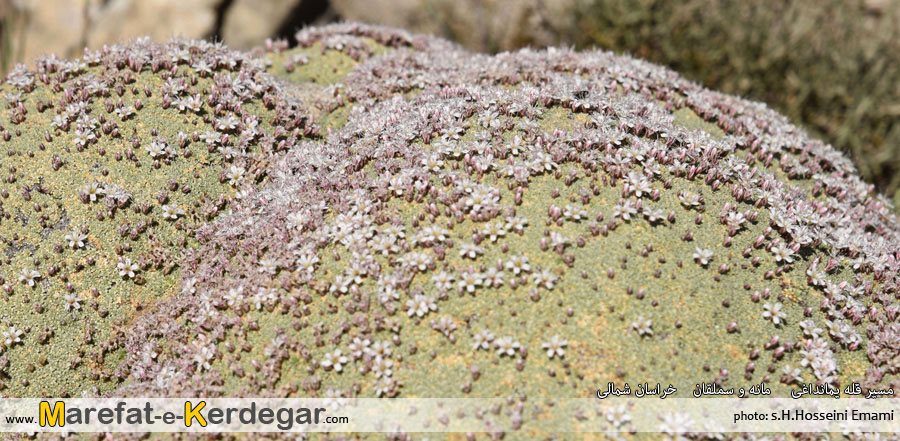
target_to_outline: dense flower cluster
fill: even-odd
[[[224,110],[209,118],[209,131],[184,138],[215,151],[232,147],[234,154],[216,173],[220,184],[238,188],[228,212],[194,231],[198,246],[180,254],[181,291],[139,316],[121,336],[127,358],[118,371],[128,382],[113,393],[131,395],[310,395],[338,399],[361,396],[490,394],[532,396],[536,390],[570,394],[597,386],[596,369],[626,377],[633,364],[649,379],[729,382],[729,372],[744,372],[744,380],[778,381],[783,392],[809,373],[821,384],[859,379],[867,388],[897,380],[900,345],[897,303],[900,230],[887,202],[856,177],[852,166],[840,153],[812,139],[763,106],[705,90],[660,67],[603,52],[523,51],[493,56],[470,54],[442,41],[383,28],[347,24],[305,30],[296,35],[301,48],[341,53],[360,63],[316,104],[347,119],[322,138],[276,140],[290,131],[276,117],[274,134],[260,134],[254,114]],[[221,77],[213,72],[227,60],[192,61],[196,77],[214,79],[206,94],[234,99],[265,94],[268,75]],[[161,96],[185,114],[215,110],[221,104],[204,97],[196,107],[186,80],[166,82]],[[191,214],[188,207],[156,194],[162,225],[176,225]],[[155,162],[178,161],[182,141],[174,136],[145,151]],[[861,379],[841,371],[841,359],[863,348],[871,363]],[[113,188],[99,179],[83,190],[84,204],[104,203]],[[117,270],[127,280],[143,276],[144,267],[122,255]],[[247,162],[244,148],[259,139],[265,161]],[[66,298],[68,314],[77,314],[83,298]],[[627,413],[604,416],[617,426],[628,423]],[[284,73],[286,79],[315,63],[308,60]],[[23,283],[42,282],[24,265]],[[171,59],[191,59],[191,54],[172,49]],[[294,55],[277,51],[268,57],[290,60]],[[277,85],[292,97],[289,83]],[[684,115],[700,122],[689,128]],[[15,82],[29,87],[26,75]]]
[[[198,226],[215,218],[235,196],[254,187],[265,175],[266,156],[288,149],[303,136],[314,136],[317,130],[310,117],[282,92],[277,80],[265,74],[268,60],[241,53],[208,42],[175,40],[163,44],[143,40],[86,51],[82,57],[68,62],[51,55],[36,61],[34,71],[18,65],[0,88],[0,152],[5,175],[0,187],[0,228],[5,260],[0,262],[0,285],[4,289],[3,322],[17,331],[6,346],[8,361],[0,368],[5,396],[57,396],[113,389],[128,377],[112,362],[127,350],[123,345],[130,317],[164,297],[178,275],[179,256],[197,244],[192,235]]]

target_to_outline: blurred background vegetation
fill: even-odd
[[[777,0],[753,1],[702,0],[317,0],[0,0],[0,69],[51,51],[65,57],[79,54],[83,46],[95,47],[144,34],[160,40],[173,35],[219,39],[237,48],[248,48],[270,37],[289,37],[298,27],[344,19],[389,25],[448,37],[473,50],[495,52],[530,46],[566,45],[582,49],[596,47],[629,54],[665,65],[711,88],[765,102],[823,140],[851,154],[864,178],[900,200],[900,54],[900,0]]]

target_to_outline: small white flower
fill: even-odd
[[[131,259],[127,257],[118,261],[117,267],[120,276],[122,277],[135,278],[135,273],[139,268],[137,264],[132,262]]]
[[[494,267],[490,267],[483,275],[483,282],[484,286],[489,288],[502,286],[504,282],[503,277],[503,273]]]
[[[494,343],[495,348],[499,356],[504,356],[504,355],[512,357],[515,353],[521,346],[519,342],[514,340],[512,337],[503,337],[495,340]]]
[[[264,258],[259,261],[259,265],[258,270],[261,273],[272,275],[276,274],[279,266],[275,259],[271,258]]]
[[[820,328],[816,327],[812,320],[807,319],[800,322],[799,325],[802,329],[804,336],[812,338],[817,337],[824,331]]]
[[[551,246],[555,248],[560,247],[565,247],[572,241],[561,234],[555,231],[550,233],[550,238]]]
[[[298,257],[296,262],[298,271],[305,272],[312,274],[315,270],[315,265],[319,262],[319,258],[316,255],[304,253]]]
[[[490,222],[485,228],[482,232],[491,242],[496,242],[500,238],[506,235],[505,225],[501,223],[497,222]]]
[[[473,339],[473,350],[480,350],[478,349],[487,350],[490,348],[490,344],[494,339],[494,334],[487,330],[483,330],[478,333],[474,334]]]
[[[65,306],[64,306],[67,311],[72,310],[79,310],[81,306],[79,302],[82,300],[77,295],[73,294],[66,294],[64,297],[65,302]]]
[[[636,321],[632,322],[631,327],[641,336],[648,336],[653,334],[652,325],[652,320],[646,319],[645,320],[641,315]]]
[[[483,253],[483,249],[480,247],[471,243],[465,243],[460,246],[459,252],[461,257],[467,257],[471,259],[475,259],[479,255]]]
[[[390,358],[392,354],[391,344],[387,341],[379,341],[371,345],[371,347],[366,349],[365,353],[377,361],[379,359]]]
[[[569,205],[565,205],[563,209],[563,216],[568,220],[577,222],[587,217],[587,212],[583,209],[578,207],[574,207]]]
[[[513,255],[505,264],[505,269],[512,271],[514,275],[518,275],[523,272],[525,273],[530,272],[531,268],[529,262],[528,256],[521,256]]]
[[[701,197],[699,194],[688,191],[686,191],[679,194],[679,198],[684,206],[688,208],[700,205],[701,201]]]
[[[407,301],[408,314],[410,317],[414,315],[421,317],[432,311],[436,311],[437,306],[433,298],[418,294],[414,298]]]
[[[185,211],[174,204],[167,204],[162,206],[163,214],[163,218],[169,220],[177,220],[179,216],[183,216]]]
[[[614,206],[613,213],[613,218],[620,218],[626,221],[630,221],[631,217],[637,214],[637,209],[634,202],[629,200],[630,201],[621,201]]]
[[[215,357],[215,351],[208,346],[204,345],[200,346],[195,343],[198,349],[193,358],[199,369],[200,370],[208,370],[212,368],[210,363]]]
[[[778,244],[772,246],[771,251],[775,258],[776,262],[783,262],[792,263],[793,259],[794,251],[790,248],[784,245]]]
[[[553,273],[548,270],[542,270],[544,271],[537,272],[532,275],[532,279],[535,285],[551,290],[554,288],[557,277]]]
[[[22,270],[22,273],[19,278],[19,281],[26,284],[30,287],[34,287],[37,280],[41,277],[39,272],[35,270],[30,270],[26,268]]]
[[[401,263],[422,272],[426,271],[428,267],[432,262],[432,258],[427,254],[423,252],[411,252],[400,258]]]
[[[465,271],[460,274],[460,279],[458,283],[459,289],[469,293],[473,293],[477,287],[483,285],[483,277],[480,272],[469,271]]]
[[[242,167],[231,165],[228,170],[226,174],[229,184],[233,186],[237,186],[241,181],[244,177],[246,170]]]
[[[786,318],[786,313],[782,311],[783,305],[779,302],[777,302],[773,305],[768,302],[764,304],[764,310],[763,317],[772,321],[776,325],[780,325],[782,321]]]
[[[223,297],[228,307],[230,307],[240,303],[244,297],[242,293],[243,289],[242,285],[237,287],[231,288],[229,290]]]
[[[65,239],[68,243],[70,248],[76,249],[84,247],[87,239],[86,235],[79,232],[72,232],[65,235]]]
[[[332,352],[326,354],[320,364],[326,369],[333,369],[338,372],[342,372],[342,366],[348,362],[347,357],[343,356],[341,351],[337,349]]]
[[[159,140],[155,140],[145,147],[145,149],[151,158],[155,159],[157,158],[166,156],[168,148],[167,144],[164,142]]]
[[[793,368],[789,365],[785,365],[782,369],[782,373],[789,378],[788,384],[793,383],[802,383],[803,381],[801,370],[800,368]]]
[[[507,222],[505,226],[507,230],[511,230],[517,233],[523,233],[524,229],[528,224],[528,220],[523,217],[516,216],[512,217],[508,217]]]
[[[83,191],[87,194],[90,201],[93,202],[97,201],[97,199],[105,194],[105,189],[102,185],[95,181],[86,186]]]
[[[712,250],[696,247],[693,256],[694,260],[704,266],[708,265],[711,260],[712,260],[713,254]]]
[[[363,354],[368,350],[372,342],[368,339],[362,339],[358,337],[354,337],[353,341],[349,345],[350,354],[353,358],[357,360],[362,358]]]
[[[379,359],[374,362],[372,367],[372,371],[376,378],[388,377],[392,377],[392,371],[393,361],[386,359]]]
[[[448,290],[452,288],[454,280],[454,276],[447,272],[442,270],[442,271],[434,275],[431,279],[435,286],[439,290]]]
[[[549,341],[542,344],[542,347],[546,352],[549,358],[557,357],[562,358],[565,353],[564,349],[569,343],[565,340],[561,339],[558,335],[554,335]]]
[[[6,346],[11,346],[15,344],[21,342],[21,337],[23,333],[22,331],[17,329],[13,326],[9,326],[8,330],[3,331],[3,335],[4,341]]]

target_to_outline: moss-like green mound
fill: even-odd
[[[317,130],[310,117],[293,107],[272,78],[263,74],[264,62],[210,43],[179,41],[163,44],[140,41],[95,52],[87,51],[79,60],[63,61],[50,57],[38,61],[36,70],[15,69],[0,90],[5,104],[0,112],[0,161],[4,175],[0,188],[0,238],[4,252],[0,264],[2,338],[2,393],[13,396],[62,396],[109,391],[128,376],[124,338],[134,320],[160,300],[173,296],[181,276],[180,262],[197,244],[193,231],[228,208],[231,201],[265,178],[267,157]]]
[[[176,201],[192,221],[159,219],[152,226],[170,256],[158,270],[137,257],[152,239],[115,236],[55,256],[100,255],[128,243],[145,285],[118,276],[115,253],[82,270],[107,283],[95,298],[124,323],[115,330],[116,375],[125,383],[109,394],[136,396],[501,397],[587,397],[607,381],[619,379],[677,384],[769,382],[778,396],[805,382],[898,387],[897,271],[900,267],[900,229],[888,201],[859,179],[845,156],[814,140],[762,105],[708,91],[661,67],[603,52],[523,51],[492,56],[471,54],[443,41],[382,28],[348,24],[301,31],[297,50],[270,46],[268,73],[254,76],[291,109],[303,109],[327,129],[321,138],[298,139],[306,120],[276,106],[270,137],[259,137],[260,162],[243,167],[212,147],[206,161],[180,157],[160,166],[160,178],[136,175],[126,157],[102,182],[133,189],[131,205],[153,207],[134,215],[131,225],[163,214],[156,196],[173,178],[227,199],[229,211],[214,218],[197,218],[192,192]],[[45,325],[57,335],[107,323],[87,308],[66,311],[64,301],[43,301],[60,321]],[[6,354],[21,354],[9,364],[26,370],[40,333],[28,313],[8,316],[16,327],[33,326]],[[9,308],[34,308],[23,296],[43,299],[65,293],[41,270],[34,289],[16,285]],[[88,213],[69,222],[97,234],[112,221],[87,219],[110,195],[99,201],[70,204]],[[85,170],[116,153],[99,156],[98,144],[61,159],[68,168],[77,160]],[[196,183],[186,183],[179,168],[193,164],[200,171]],[[200,93],[224,92],[235,83],[217,80]],[[178,287],[163,271],[170,261],[180,268]],[[149,112],[134,130],[152,130],[158,123]],[[211,132],[221,131],[225,114],[210,118]],[[116,296],[143,309],[113,308]],[[16,274],[33,266],[20,263],[0,267]],[[49,143],[43,155],[62,154],[63,146]],[[267,116],[265,92],[254,115]],[[229,175],[241,189],[238,198],[228,187]],[[52,250],[53,239],[29,242]],[[70,358],[77,349],[61,345],[59,351]],[[94,385],[91,379],[66,379],[78,385]],[[186,131],[173,122],[159,131]]]

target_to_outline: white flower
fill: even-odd
[[[333,369],[338,372],[342,372],[342,365],[346,364],[348,361],[347,357],[343,356],[341,351],[337,349],[332,352],[326,353],[320,365],[326,369]]]
[[[163,214],[163,218],[169,220],[176,220],[180,216],[184,215],[184,211],[175,204],[167,204],[162,206]]]
[[[3,331],[3,335],[4,341],[6,346],[11,346],[15,344],[21,342],[21,338],[20,338],[23,333],[22,331],[17,329],[13,326],[9,326],[8,330]]]
[[[428,267],[432,262],[432,258],[427,254],[423,252],[410,252],[404,256],[399,259],[400,262],[412,268],[418,269],[420,271],[426,271]]]
[[[73,294],[66,294],[64,297],[65,302],[65,306],[64,306],[67,311],[74,309],[75,310],[79,310],[81,306],[79,302],[82,300],[77,295]]]
[[[439,172],[443,168],[444,162],[441,158],[440,154],[434,153],[428,157],[421,160],[421,165],[425,166],[429,170],[433,172]]]
[[[566,204],[563,210],[563,215],[566,219],[577,222],[587,217],[587,212],[583,209],[578,207],[574,207]]]
[[[660,222],[664,219],[665,215],[664,211],[661,209],[653,209],[646,206],[643,211],[645,217],[650,224],[654,224]]]
[[[482,232],[491,242],[496,242],[497,239],[502,237],[506,235],[505,225],[501,223],[497,222],[490,222],[485,228]]]
[[[781,310],[783,306],[779,301],[773,305],[768,302],[764,304],[764,310],[763,317],[772,321],[775,325],[779,325],[786,317],[786,313]]]
[[[519,342],[512,339],[512,337],[503,337],[495,340],[494,345],[498,355],[503,357],[504,355],[512,357],[515,353],[521,346]]]
[[[532,279],[535,285],[551,290],[554,288],[557,277],[548,270],[542,270],[544,271],[537,272],[532,275]]]
[[[704,266],[708,265],[711,260],[713,256],[713,252],[712,250],[696,247],[693,256],[694,260],[698,262]]]
[[[616,427],[620,427],[626,424],[631,421],[631,417],[627,410],[625,404],[614,407],[606,408],[605,415],[606,419],[612,424]]]
[[[483,330],[473,335],[473,350],[483,349],[484,350],[488,350],[490,347],[490,342],[494,340],[494,334],[487,330]]]
[[[192,277],[185,280],[182,289],[182,293],[192,295],[197,291],[195,287],[197,279]]]
[[[558,335],[554,335],[549,341],[542,344],[542,347],[546,352],[549,358],[559,357],[562,358],[565,353],[564,349],[569,343],[565,340],[561,339]]]
[[[444,316],[446,317],[442,317],[437,321],[432,320],[431,323],[432,328],[442,333],[444,336],[449,338],[453,332],[457,327],[453,320],[451,318]]]
[[[193,358],[195,362],[200,370],[208,370],[212,368],[210,363],[215,357],[215,351],[208,346],[204,345],[201,346],[195,343],[198,349]]]
[[[436,311],[437,306],[433,298],[418,294],[414,298],[407,301],[408,315],[411,316],[415,315],[418,317],[422,317],[431,311]]]
[[[634,193],[636,197],[641,198],[642,196],[651,192],[651,188],[650,181],[643,175],[633,171],[631,171],[626,179],[627,181],[627,188]]]
[[[396,388],[396,384],[392,378],[388,377],[383,377],[378,383],[376,390],[376,396],[380,397],[391,394]]]
[[[206,144],[210,145],[218,143],[221,140],[217,132],[211,131],[207,131],[199,135],[200,140],[205,142]]]
[[[386,359],[377,359],[373,364],[372,371],[376,378],[391,377],[392,371],[393,361]]]
[[[566,238],[561,234],[553,230],[550,235],[551,246],[555,248],[558,247],[564,247],[570,243],[570,239]]]
[[[613,217],[621,218],[626,221],[630,221],[631,217],[637,213],[637,209],[634,203],[631,200],[623,202],[623,200],[616,204],[613,210]]]
[[[483,285],[489,288],[492,287],[498,287],[503,285],[503,272],[499,271],[494,267],[490,267],[483,275]]]
[[[226,131],[232,131],[237,128],[239,121],[234,115],[229,115],[224,117],[217,119],[216,124],[217,128]]]
[[[517,233],[523,233],[524,227],[528,225],[528,220],[523,217],[515,216],[513,217],[508,217],[507,222],[505,226],[507,230],[511,230]]]
[[[86,186],[83,191],[87,194],[90,201],[92,202],[96,201],[100,197],[101,197],[105,194],[105,190],[103,186],[95,181]]]
[[[746,220],[745,216],[741,213],[737,212],[729,212],[726,217],[726,224],[731,227],[736,228],[743,224]]]
[[[196,72],[202,76],[208,75],[212,72],[212,68],[206,60],[201,58],[199,61],[195,62],[192,67]]]
[[[777,244],[771,247],[771,251],[775,258],[776,262],[780,262],[784,261],[788,263],[792,263],[793,259],[794,251],[790,248],[783,245]]]
[[[684,206],[688,208],[700,205],[701,198],[699,194],[688,191],[686,191],[679,194],[679,198]]]
[[[640,336],[651,335],[653,334],[652,325],[652,320],[646,319],[645,320],[641,315],[636,321],[632,322],[631,326]]]
[[[273,275],[277,273],[278,267],[278,263],[272,258],[264,258],[259,261],[258,272]]]
[[[155,159],[159,157],[163,157],[167,154],[168,146],[164,141],[154,140],[147,146],[145,148],[151,158]]]
[[[230,288],[228,292],[223,297],[226,302],[227,306],[233,306],[236,304],[240,303],[243,298],[242,292],[243,288],[242,286],[237,286],[239,287]]]
[[[483,249],[480,247],[471,243],[465,243],[460,246],[459,254],[463,257],[467,257],[471,259],[475,259],[479,255],[483,253]]]
[[[306,272],[312,274],[315,270],[315,265],[319,262],[319,258],[316,255],[304,253],[299,256],[297,260],[297,268],[302,272]]]
[[[820,336],[818,335],[824,331],[820,328],[816,327],[812,320],[807,319],[800,322],[799,325],[802,330],[804,335],[811,338]]]
[[[431,279],[435,286],[439,290],[448,290],[452,288],[454,280],[454,276],[447,272],[442,270],[442,271],[434,275]]]
[[[371,341],[368,339],[362,339],[358,337],[355,337],[349,346],[350,354],[354,359],[358,359],[362,358],[362,355],[368,351]]]
[[[83,248],[87,239],[86,235],[79,232],[72,232],[65,235],[65,239],[68,243],[70,248],[76,249],[79,248]]]
[[[782,369],[783,374],[789,378],[788,383],[802,383],[803,381],[801,369],[797,368],[793,368],[789,365],[785,365]]]
[[[228,170],[225,176],[229,179],[229,184],[233,186],[237,186],[243,178],[245,173],[245,168],[234,165],[231,165]]]
[[[389,358],[392,354],[391,345],[388,341],[380,341],[374,343],[371,347],[366,349],[365,353],[372,357],[376,360],[385,358]]]
[[[432,226],[426,226],[416,235],[416,243],[421,244],[429,244],[435,242],[444,242],[449,234],[449,231],[443,228]]]
[[[139,269],[138,265],[132,262],[131,259],[126,257],[124,260],[119,260],[117,267],[120,276],[124,277],[133,278],[135,277],[135,272]]]
[[[274,288],[266,287],[261,287],[253,297],[253,302],[257,310],[260,310],[266,305],[274,304],[278,299],[276,291]]]
[[[472,271],[467,271],[460,274],[460,279],[458,283],[459,289],[466,292],[471,293],[475,290],[477,286],[481,286],[483,283],[483,279],[481,273]]]
[[[22,270],[22,273],[19,278],[19,281],[26,284],[30,287],[35,286],[36,281],[41,277],[39,272],[35,270],[30,270],[26,268]]]
[[[518,275],[522,272],[530,272],[531,268],[529,262],[528,256],[521,256],[513,255],[505,264],[505,269],[512,271],[514,275]]]
[[[666,439],[673,439],[677,440],[682,439],[687,439],[686,434],[692,431],[694,423],[688,414],[678,413],[668,413],[663,416],[663,420],[659,427],[660,431],[667,435]]]

